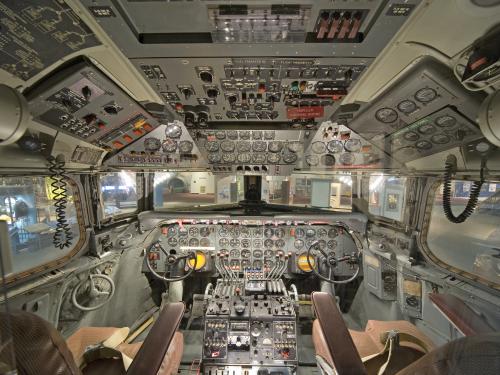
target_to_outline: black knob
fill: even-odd
[[[189,88],[184,88],[181,90],[186,100],[188,100],[191,96],[193,93],[193,91]]]
[[[202,81],[208,83],[212,83],[213,79],[213,75],[212,73],[207,71],[202,71],[204,72],[200,72],[199,76]]]
[[[207,90],[207,96],[210,98],[216,98],[218,96],[219,92],[216,88],[211,88]]]

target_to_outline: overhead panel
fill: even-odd
[[[132,100],[128,95],[103,73],[86,60],[78,59],[69,63],[38,84],[28,89],[25,93],[30,105],[30,109],[34,120],[83,141],[87,142],[111,152],[116,151],[147,134],[159,125],[159,121],[150,114],[140,105]]]
[[[0,1],[0,68],[25,81],[39,73],[62,58],[66,56],[100,44],[94,34],[80,19],[64,1],[52,0],[37,0],[36,2],[28,0],[17,0],[15,1]]]
[[[400,162],[404,163],[459,146],[465,143],[480,139],[482,135],[476,123],[479,106],[484,95],[467,91],[462,87],[449,68],[430,58],[422,58],[394,84],[389,87],[370,103],[359,106],[346,105],[340,108],[333,117],[336,122],[347,126]]]

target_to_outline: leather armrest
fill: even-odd
[[[339,375],[362,375],[367,373],[363,364],[342,316],[338,309],[333,297],[329,294],[322,292],[314,292],[312,295],[313,306],[331,356],[333,361],[334,366]]]
[[[466,304],[462,300],[455,296],[450,294],[445,294],[429,293],[429,298],[435,306],[460,332],[466,336],[469,336],[484,333],[491,333],[495,331],[482,317],[477,314]]]
[[[158,318],[146,338],[139,351],[132,362],[126,374],[129,375],[156,375],[162,363],[164,357],[179,326],[182,319],[185,308],[184,302],[167,304],[160,313]]]

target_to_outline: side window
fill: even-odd
[[[124,171],[109,173],[100,176],[101,198],[103,203],[104,219],[120,216],[124,216],[136,212],[138,209],[138,197],[136,173]]]
[[[427,247],[430,252],[437,260],[454,269],[467,272],[469,277],[479,277],[500,286],[500,263],[498,250],[500,246],[500,183],[488,182],[483,185],[479,197],[479,202],[473,213],[465,222],[457,224],[449,221],[444,214],[443,205],[443,185],[440,186],[436,192],[432,206],[428,213],[429,219],[426,229],[427,235]],[[452,193],[450,198],[452,213],[457,216],[463,211],[467,203],[471,187],[471,182],[465,181],[453,181],[451,188]]]
[[[369,195],[368,199],[369,207],[369,213],[373,215],[397,221],[402,221],[405,204],[406,178],[381,175],[371,175],[369,179]]]
[[[57,223],[55,202],[50,186],[52,180],[48,177],[0,177],[0,219],[7,224],[5,230],[10,242],[11,251],[7,266],[11,268],[7,273],[15,274],[45,264],[63,257],[74,250],[81,237],[78,212],[75,206],[74,189],[72,184],[67,185],[67,200],[65,214],[65,218],[71,230],[73,238],[69,248],[59,249],[54,246],[53,239]]]

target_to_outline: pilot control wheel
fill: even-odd
[[[313,273],[321,279],[327,282],[335,284],[347,284],[355,280],[360,275],[360,259],[361,253],[358,243],[348,229],[344,227],[351,237],[358,251],[338,258],[334,252],[328,252],[320,246],[320,240],[316,240],[312,242],[307,251],[307,255],[306,259],[309,266]],[[335,266],[342,262],[346,262],[356,268],[355,272],[350,278],[343,280],[335,280],[333,271]],[[326,276],[320,272],[319,268],[322,263],[325,266],[329,275]],[[315,256],[312,252],[314,250],[320,253]],[[315,259],[317,259],[317,261],[310,262]]]
[[[152,244],[146,248],[145,256],[146,260],[145,262],[148,269],[152,276],[160,280],[167,282],[172,282],[181,281],[189,277],[197,268],[198,257],[195,252],[190,252],[185,255],[173,254],[166,251],[161,245],[159,241]],[[171,268],[179,264],[183,259],[186,264],[192,260],[192,264],[188,267],[188,271],[183,275],[176,277],[167,277],[158,273],[159,272],[155,271],[151,264],[150,257],[152,250],[158,250],[162,252],[166,257],[167,261],[166,260],[167,265]]]

